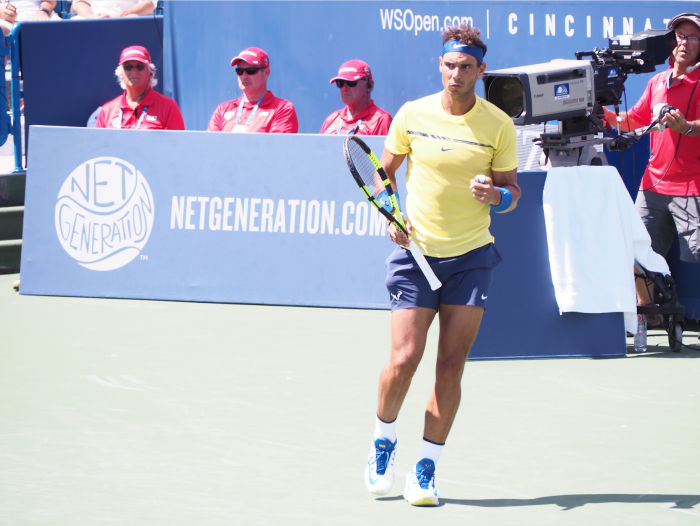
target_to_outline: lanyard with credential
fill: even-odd
[[[258,101],[251,112],[246,124],[246,128],[250,124],[256,113],[263,99],[265,99],[266,95]],[[242,111],[244,104],[242,100],[239,105],[235,125],[239,125],[241,119]]]
[[[143,109],[142,113],[134,129],[140,129],[140,127],[147,113],[148,107],[149,106],[145,106]],[[121,125],[123,116],[123,112],[122,108],[119,109],[118,122],[119,126],[117,127],[121,128]]]
[[[342,126],[345,122],[341,115],[340,117],[340,121],[335,133],[335,134],[339,134]],[[355,128],[356,127],[360,128],[359,127],[362,122],[363,119],[359,119],[355,127],[351,128],[351,130]]]

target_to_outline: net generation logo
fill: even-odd
[[[55,212],[55,225],[59,241],[66,252],[82,266],[95,271],[108,271],[122,267],[135,258],[145,246],[151,233],[154,219],[154,202],[150,188],[145,178],[132,164],[116,157],[99,157],[81,164],[67,177],[58,194]]]

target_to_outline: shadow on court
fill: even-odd
[[[630,357],[643,358],[689,359],[693,359],[700,358],[700,341],[697,336],[697,332],[684,332],[683,337],[683,342],[684,346],[680,352],[672,352],[668,345],[668,337],[666,331],[659,329],[654,329],[649,332],[647,351],[644,353],[637,353],[634,349],[634,345],[632,336],[627,338],[626,356],[616,357],[611,357],[612,359],[619,358],[625,359]]]
[[[440,506],[449,505],[476,506],[474,507],[496,508],[549,505],[557,505],[564,511],[590,504],[623,503],[627,504],[674,503],[672,508],[691,509],[700,502],[700,495],[640,494],[582,494],[578,495],[561,495],[528,499],[462,499],[440,498]],[[402,496],[377,498],[376,501],[390,501],[403,500]]]
[[[644,353],[639,353],[635,351],[633,346],[627,346],[627,355],[619,357],[610,357],[610,359],[623,359],[632,357],[637,358],[673,359],[695,359],[700,358],[700,346],[696,352],[696,350],[683,349],[679,352],[673,352],[668,349],[653,347],[655,348],[650,348]],[[596,359],[605,359],[603,358],[593,358]]]

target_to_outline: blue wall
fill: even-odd
[[[132,45],[141,45],[147,48],[157,69],[156,78],[161,79],[156,90],[162,93],[163,51],[162,43],[163,17],[139,17],[135,18],[88,20],[71,20],[43,22],[23,22],[21,26],[21,56],[24,85],[25,113],[25,132],[33,125],[85,126],[90,115],[100,106],[123,92],[117,82],[114,74],[122,49]]]
[[[178,100],[188,129],[204,130],[217,104],[240,96],[235,72],[230,66],[230,59],[247,46],[261,47],[270,54],[271,70],[269,86],[275,95],[291,100],[297,109],[301,133],[317,133],[326,116],[342,106],[335,86],[327,84],[344,61],[358,57],[369,62],[376,80],[374,101],[393,115],[404,102],[439,91],[442,87],[437,63],[441,48],[440,31],[447,17],[470,17],[474,25],[482,29],[484,40],[489,47],[486,60],[490,70],[549,61],[556,58],[574,59],[574,52],[607,47],[606,26],[615,35],[625,33],[625,22],[636,32],[644,29],[647,22],[655,29],[665,28],[664,20],[694,8],[698,4],[685,2],[500,2],[197,2],[168,2],[165,12],[165,45],[166,93]],[[635,104],[651,75],[632,76],[627,84],[629,105]],[[417,31],[410,18],[430,16],[431,31]],[[531,14],[534,34],[530,34]],[[394,14],[390,24],[386,18]]]

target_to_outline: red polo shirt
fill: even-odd
[[[350,119],[347,112],[347,107],[336,111],[327,117],[322,126],[320,134],[335,134],[346,135],[354,128],[361,119],[360,128],[355,135],[387,135],[392,119],[389,113],[376,106],[372,100],[355,118]],[[340,130],[337,129],[340,123]]]
[[[263,99],[247,129],[247,133],[298,133],[298,121],[295,109],[291,102],[274,96],[269,90],[267,94]],[[236,124],[239,105],[243,103],[239,125],[245,126],[256,104],[248,102],[243,95],[237,99],[220,104],[214,112],[209,123],[208,131],[220,131],[231,132]]]
[[[126,92],[111,101],[104,104],[99,112],[95,126],[97,128],[110,128],[135,129],[145,109],[146,114],[141,121],[139,129],[156,130],[185,130],[184,120],[176,102],[151,88],[135,110],[131,109],[126,100]],[[121,123],[119,121],[120,109],[122,113]]]
[[[676,196],[700,196],[700,137],[692,137],[684,136],[667,128],[662,133],[651,132],[651,156],[639,188],[646,189],[663,195]],[[700,66],[686,76],[668,88],[668,79],[673,68],[654,76],[649,83],[640,101],[629,111],[629,115],[640,124],[647,125],[651,122],[653,107],[659,103],[669,104],[677,109],[691,122],[700,118],[700,87],[698,83],[700,76]],[[669,167],[678,143],[680,137],[680,143],[675,159]],[[666,176],[660,181],[668,169]]]

